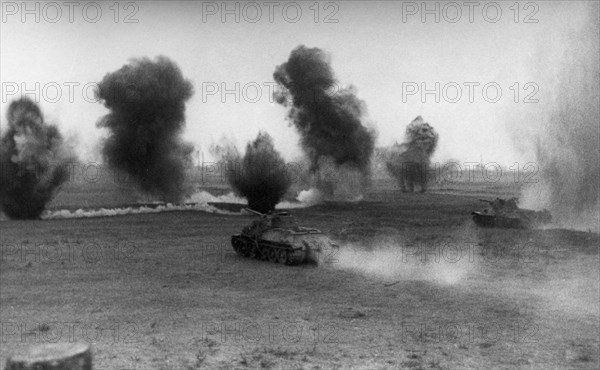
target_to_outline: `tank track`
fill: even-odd
[[[482,227],[514,228],[519,229],[528,229],[533,227],[532,223],[516,218],[511,218],[499,216],[488,215],[484,215],[474,212],[472,213],[473,219],[476,224]]]
[[[231,236],[231,243],[233,248],[238,255],[247,258],[251,258],[259,260],[266,260],[271,262],[289,265],[296,265],[302,263],[304,259],[304,251],[300,248],[294,248],[288,244],[259,240],[241,234],[237,234]]]

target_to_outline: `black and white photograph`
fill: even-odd
[[[288,1],[100,0],[57,1],[0,0],[0,370],[288,369],[293,370],[360,369],[600,369],[600,0],[481,1],[309,0]]]

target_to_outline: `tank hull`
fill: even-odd
[[[295,265],[307,262],[313,262],[318,264],[324,262],[333,262],[332,258],[338,246],[318,229],[298,226],[294,218],[286,212],[280,212],[273,214],[262,214],[250,209],[246,210],[262,217],[243,228],[242,233],[232,235],[231,242],[233,248],[237,254],[243,257],[269,261],[289,265]]]
[[[480,212],[473,212],[472,214],[474,222],[481,227],[487,227],[494,228],[492,227],[505,228],[518,228],[522,229],[529,228],[532,226],[527,224],[524,220],[517,218],[513,218],[498,216],[494,215],[484,214]]]
[[[545,211],[538,212],[529,210],[520,210],[519,212],[515,212],[503,214],[495,214],[491,212],[472,212],[472,217],[477,226],[486,227],[510,228],[525,229],[536,228],[551,222],[551,215]]]
[[[259,260],[267,260],[273,262],[289,265],[296,265],[305,262],[308,256],[302,248],[297,247],[284,243],[253,238],[242,234],[236,234],[231,237],[232,247],[238,255],[247,258],[251,258]]]
[[[234,234],[231,238],[231,244],[236,253],[242,257],[268,261],[288,265],[296,265],[304,263],[314,263],[319,264],[332,262],[337,246],[321,233],[311,232],[311,233],[293,234],[279,240],[258,238],[243,234]],[[268,233],[265,237],[269,237]]]

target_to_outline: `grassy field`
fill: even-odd
[[[86,219],[39,221],[2,221],[0,239],[2,258],[0,263],[2,343],[0,361],[34,343],[77,341],[92,343],[95,369],[223,369],[246,368],[283,369],[397,369],[516,368],[595,369],[599,367],[599,235],[559,229],[535,230],[478,229],[470,219],[470,212],[482,206],[477,197],[512,196],[519,190],[503,184],[438,185],[429,194],[404,194],[396,192],[391,184],[380,183],[358,203],[328,203],[292,211],[302,225],[318,227],[340,243],[341,249],[325,264],[290,267],[236,257],[228,242],[231,234],[238,232],[253,217],[189,212],[179,212]],[[118,191],[108,192],[100,186],[79,192],[68,188],[49,208],[109,205],[132,200]]]

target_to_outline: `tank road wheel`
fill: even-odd
[[[259,259],[265,261],[263,260],[268,260],[268,255],[269,249],[268,247],[260,246],[259,247]]]
[[[258,243],[256,242],[252,242],[254,243],[249,243],[247,244],[248,252],[248,257],[254,259],[259,259],[260,253],[259,249],[258,248]]]
[[[277,257],[277,262],[281,264],[289,264],[289,256],[288,258],[289,251],[285,249],[281,248],[279,249],[278,249],[276,253]]]
[[[251,257],[252,247],[252,245],[246,241],[243,241],[241,248],[241,252],[243,256],[247,258]]]
[[[293,251],[288,252],[287,258],[288,260],[287,264],[292,265],[296,265],[302,263],[304,258],[304,251],[300,250],[298,250],[291,252]]]
[[[236,253],[243,257],[247,257],[247,245],[245,240],[238,240],[237,242],[237,246],[234,246],[234,251],[235,249]]]
[[[271,262],[276,263],[278,262],[277,254],[278,252],[278,248],[274,248],[270,247],[272,248],[268,248],[267,253],[268,260]]]
[[[244,246],[244,241],[237,238],[236,238],[232,240],[232,246],[234,250],[238,255],[243,256],[244,256],[243,250]]]
[[[259,260],[265,260],[267,259],[266,252],[267,252],[263,246],[261,246],[259,242],[255,240],[253,243],[252,255],[253,254],[252,258]]]

